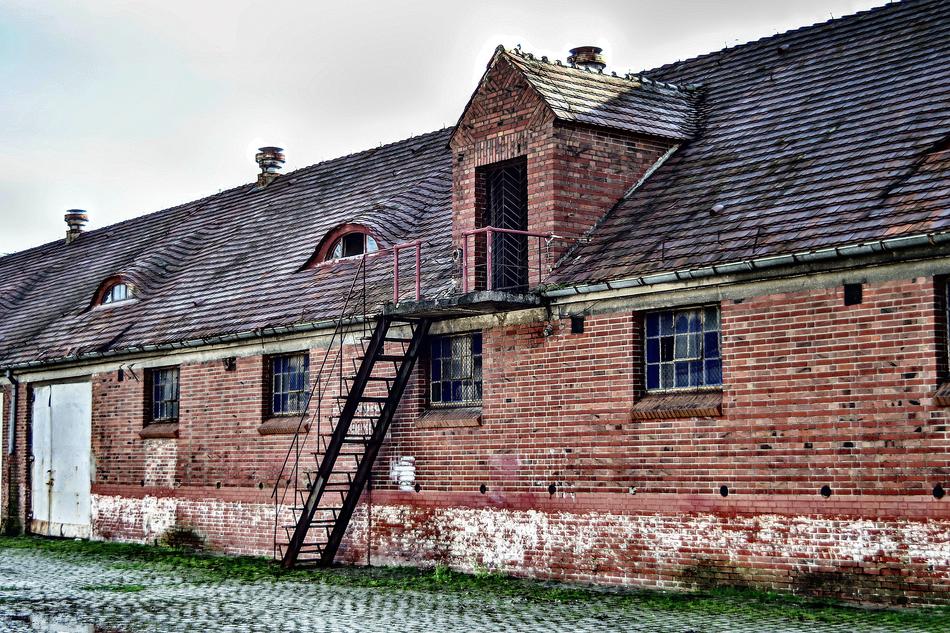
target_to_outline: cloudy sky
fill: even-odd
[[[279,2],[144,0],[57,1],[53,0],[2,0],[0,10],[0,253],[8,253],[63,237],[63,212],[70,207],[89,210],[91,229],[253,181],[257,170],[252,157],[257,146],[271,144],[287,148],[287,170],[454,124],[497,43],[564,60],[570,47],[592,43],[604,47],[610,71],[637,71],[883,4],[886,0],[530,0],[328,2],[285,0]]]

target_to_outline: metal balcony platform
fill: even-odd
[[[490,291],[479,291],[431,299],[401,301],[397,304],[388,303],[383,310],[386,316],[408,316],[432,319],[442,319],[495,313],[534,308],[542,305],[540,295],[492,290]]]

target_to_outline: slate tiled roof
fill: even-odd
[[[63,240],[0,258],[0,366],[39,360],[212,337],[324,320],[338,316],[358,263],[353,259],[301,270],[325,234],[334,227],[347,222],[368,225],[385,246],[421,237],[428,243],[425,288],[438,293],[450,278],[451,257],[439,258],[434,254],[450,252],[450,221],[451,157],[446,145],[451,131],[447,129],[287,173],[262,191],[249,184],[207,198],[86,233],[68,246]],[[103,280],[119,273],[139,287],[136,303],[89,310],[95,292]],[[369,302],[379,304],[391,293],[392,257],[368,258]]]
[[[503,53],[512,64],[520,69],[529,82],[538,92],[560,120],[619,129],[625,131],[684,141],[693,134],[695,123],[694,95],[692,90],[635,76],[625,78],[543,61],[530,54],[511,51]]]
[[[607,215],[588,243],[558,273],[559,281],[598,281],[683,269],[950,228],[950,1],[910,0],[645,72],[653,78],[678,84],[702,84],[702,126],[694,140],[685,143],[637,192]],[[710,211],[717,204],[724,206],[719,214]]]
[[[680,142],[680,148],[625,200],[617,204],[554,274],[557,282],[580,283],[670,271],[950,228],[950,1],[910,0],[656,69],[643,74],[671,86],[573,69],[506,52],[562,120],[629,130]],[[81,235],[73,244],[57,242],[0,258],[0,366],[257,332],[336,318],[358,263],[352,260],[301,270],[325,234],[343,222],[369,225],[385,246],[420,237],[426,242],[423,287],[427,297],[452,290],[450,130],[443,130],[291,172],[261,191],[249,185]],[[90,302],[103,279],[120,274],[139,287],[136,303],[90,310]],[[377,305],[388,298],[392,282],[390,256],[368,257],[368,304]]]

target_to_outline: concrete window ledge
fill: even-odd
[[[944,407],[950,406],[950,381],[947,381],[940,385],[940,386],[933,395],[934,405]]]
[[[461,408],[449,408],[443,409],[435,408],[425,411],[415,422],[416,428],[451,428],[476,427],[481,425],[482,410],[478,407],[465,407]]]
[[[258,432],[262,435],[280,435],[295,434],[298,428],[300,422],[300,418],[296,416],[290,416],[286,417],[277,417],[266,420],[257,428]],[[310,422],[304,422],[300,427],[301,432],[307,432],[310,427]]]
[[[179,427],[178,422],[163,422],[148,424],[139,431],[140,438],[145,439],[176,439],[179,435]]]
[[[659,419],[697,417],[717,417],[722,415],[722,391],[715,391],[657,393],[648,394],[639,400],[633,407],[631,411],[631,419]]]

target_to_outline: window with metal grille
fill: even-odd
[[[437,407],[472,406],[480,405],[482,400],[482,333],[470,333],[468,334],[432,337],[430,343],[430,404]]]
[[[102,296],[101,303],[104,305],[124,301],[131,298],[131,294],[128,284],[119,282],[114,284],[107,289]]]
[[[276,416],[285,415],[299,415],[305,411],[309,394],[309,355],[305,353],[271,357],[272,380],[271,401],[271,413]]]
[[[944,293],[942,298],[945,318],[943,336],[944,334],[946,356],[944,366],[945,374],[950,373],[950,280],[944,284],[943,291]]]
[[[720,315],[718,305],[694,308],[654,312],[647,314],[645,320],[646,360],[646,386],[648,390],[689,389],[720,386],[722,382],[720,347]]]
[[[496,228],[526,232],[528,215],[527,180],[527,160],[523,157],[515,160],[481,168],[480,177],[485,189],[484,225]],[[498,232],[493,234],[491,247],[492,273],[492,289],[515,291],[526,289],[528,282],[528,241],[525,235]]]
[[[179,416],[179,371],[178,367],[154,369],[150,372],[151,382],[151,422],[158,422],[177,421]]]

